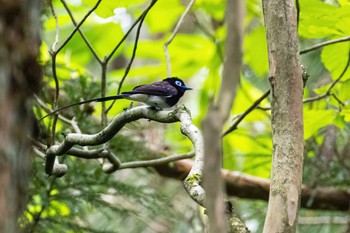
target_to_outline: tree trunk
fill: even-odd
[[[202,124],[203,130],[205,149],[203,177],[203,184],[206,195],[206,206],[209,219],[209,232],[226,232],[229,225],[224,213],[225,212],[224,197],[224,184],[221,176],[222,156],[222,146],[221,141],[222,129],[228,117],[232,107],[236,93],[236,89],[239,83],[242,57],[243,24],[245,12],[245,1],[227,0],[226,5],[226,14],[227,32],[225,46],[225,54],[222,78],[219,94],[216,102],[211,102],[209,108],[208,113]],[[232,226],[235,224],[229,224]]]
[[[39,49],[40,10],[41,0],[24,1],[12,0],[1,0],[0,27],[0,133],[0,232],[18,232],[17,222],[25,203],[29,161],[30,144],[28,136],[32,130],[33,122],[31,110],[32,107],[31,98],[32,93],[38,89],[41,77],[40,67],[37,62],[37,57]]]
[[[271,176],[271,183],[268,208],[264,230],[267,233],[273,233],[280,232],[287,233],[296,231],[297,219],[300,202],[300,198],[302,177],[303,155],[303,114],[302,97],[303,91],[302,72],[299,57],[299,48],[297,30],[297,18],[294,0],[263,0],[263,6],[265,23],[269,56],[269,66],[272,101],[272,124],[273,156]]]

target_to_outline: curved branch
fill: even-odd
[[[144,106],[139,107],[128,110],[116,116],[109,125],[99,132],[91,135],[87,134],[69,133],[61,144],[51,146],[46,152],[46,159],[45,170],[48,175],[62,176],[67,171],[67,167],[63,164],[58,164],[56,157],[65,154],[70,154],[78,157],[87,158],[107,158],[112,164],[112,166],[104,167],[103,170],[107,172],[112,172],[118,169],[139,166],[139,162],[132,162],[121,164],[119,160],[110,151],[102,150],[96,150],[88,152],[73,148],[74,145],[86,146],[91,145],[97,145],[105,143],[111,139],[116,134],[128,123],[143,118],[163,123],[171,123],[180,121],[180,126],[181,132],[189,138],[194,146],[195,156],[196,154],[195,163],[184,183],[186,189],[190,196],[196,201],[202,205],[204,201],[204,191],[200,184],[203,166],[204,142],[200,131],[193,123],[189,112],[184,106],[171,111],[156,111]],[[144,167],[147,162],[149,166],[157,165],[156,161],[142,162]],[[164,158],[165,160],[173,161],[179,159],[178,155],[176,158],[172,157]]]

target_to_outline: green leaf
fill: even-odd
[[[179,2],[181,1],[170,0],[172,1],[158,1],[153,7],[148,14],[145,20],[147,24],[149,29],[152,33],[156,33],[167,32],[172,31],[173,28],[180,16],[185,10],[185,7]]]
[[[323,2],[318,0],[301,0],[300,3],[301,12],[300,13],[300,17],[299,32],[301,36],[308,38],[318,38],[334,36],[344,36],[343,27],[339,28],[337,25],[340,21],[344,20],[350,16],[350,12],[346,9],[339,8]]]
[[[269,177],[270,173],[271,158],[272,148],[271,135],[264,135],[265,132],[258,133],[254,133],[249,130],[240,128],[232,134],[227,135],[224,140],[224,168],[231,170],[240,170],[240,171],[261,177]]]
[[[223,20],[225,11],[225,5],[226,1],[220,0],[197,0],[194,7],[196,9],[204,10],[207,13],[214,18],[219,21]]]
[[[244,54],[244,60],[255,72],[258,76],[264,76],[268,71],[268,55],[266,39],[265,31],[263,26],[260,26],[251,32],[245,37],[244,48],[245,53]]]
[[[328,46],[324,47],[322,51],[321,56],[322,61],[327,69],[331,74],[332,79],[334,80],[338,79],[341,74],[347,66],[347,62],[349,58],[349,51],[350,47],[349,43],[338,43]],[[347,72],[343,75],[342,80],[345,80],[350,78],[350,68],[347,68]]]
[[[342,6],[350,6],[350,1],[348,0],[338,0],[338,3]]]
[[[336,114],[334,110],[305,110],[304,113],[304,138],[305,140],[316,134],[318,130],[332,123],[336,116]]]
[[[347,81],[339,82],[336,86],[336,93],[339,99],[346,104],[350,104],[350,79],[345,80]]]
[[[69,207],[65,203],[57,201],[58,200],[52,200],[50,203],[50,210],[51,208],[56,210],[55,212],[62,216],[69,216],[70,212],[70,211]]]
[[[347,107],[343,109],[340,113],[340,115],[344,117],[345,118],[343,118],[345,122],[350,122],[350,106],[348,105],[349,106],[345,106]]]

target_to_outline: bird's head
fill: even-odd
[[[170,77],[163,80],[164,81],[168,82],[178,90],[182,92],[185,92],[187,90],[192,90],[192,88],[186,86],[184,82],[180,79],[176,77]]]

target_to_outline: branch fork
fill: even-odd
[[[115,117],[106,127],[96,134],[69,133],[61,143],[49,147],[46,151],[45,171],[49,175],[53,175],[57,177],[63,176],[68,171],[68,167],[64,164],[59,164],[57,157],[66,154],[82,158],[90,159],[105,158],[111,163],[107,166],[103,166],[104,171],[108,173],[114,172],[123,166],[117,157],[110,151],[101,149],[89,150],[80,149],[75,147],[76,145],[83,146],[94,146],[103,144],[107,142],[117,134],[126,124],[143,118],[162,123],[169,123],[180,122],[180,127],[181,133],[188,137],[194,146],[195,162],[189,174],[184,181],[185,188],[189,195],[198,203],[203,205],[205,196],[204,191],[200,184],[203,167],[204,144],[202,135],[199,129],[193,124],[189,110],[185,106],[181,106],[173,110],[167,111],[157,111],[145,106],[142,106],[127,110]]]

